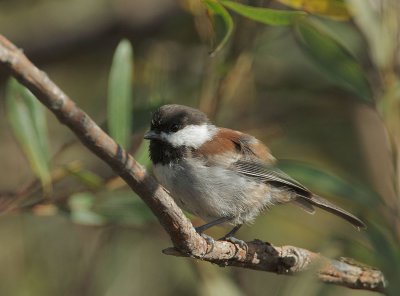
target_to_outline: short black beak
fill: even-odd
[[[155,140],[160,139],[160,134],[155,132],[151,130],[147,132],[146,132],[144,136],[144,139],[149,140]]]

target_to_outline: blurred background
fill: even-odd
[[[366,231],[360,231],[338,218],[319,210],[312,216],[290,205],[279,206],[259,216],[254,225],[244,226],[236,236],[245,240],[260,239],[276,245],[291,245],[306,248],[332,258],[349,257],[382,270],[390,282],[389,291],[393,296],[399,290],[400,262],[399,182],[400,90],[399,84],[400,4],[395,0],[247,1],[242,3],[251,6],[286,10],[294,9],[309,12],[304,21],[286,26],[261,24],[228,9],[234,25],[232,33],[219,50],[210,55],[229,31],[229,18],[196,0],[0,0],[0,32],[15,44],[89,115],[119,141],[144,165],[151,169],[142,136],[148,125],[152,110],[165,103],[178,103],[200,108],[218,125],[240,130],[255,135],[269,146],[282,169],[311,189],[363,219],[369,227]],[[0,68],[0,238],[0,295],[338,295],[373,295],[373,292],[359,291],[319,283],[312,272],[292,277],[236,268],[221,268],[207,263],[163,255],[160,250],[172,246],[169,238],[147,208],[102,161],[93,156],[77,141],[76,137],[51,114],[35,103],[29,94]],[[218,227],[208,233],[214,237],[220,237],[227,230]],[[190,217],[195,225],[203,223],[197,217]]]

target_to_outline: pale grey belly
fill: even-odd
[[[180,207],[200,217],[206,221],[210,221],[223,217],[232,217],[232,224],[238,224],[250,222],[258,215],[260,211],[273,204],[273,195],[270,188],[264,184],[253,181],[243,177],[239,177],[236,173],[221,167],[209,167],[205,166],[198,160],[189,161],[185,160],[173,165],[156,165],[154,168],[155,175],[158,180],[170,193]]]

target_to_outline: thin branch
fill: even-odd
[[[139,163],[119,146],[84,112],[56,85],[50,80],[46,74],[33,65],[19,49],[0,34],[0,65],[6,68],[41,101],[44,105],[56,115],[60,122],[68,126],[77,136],[86,147],[109,165],[141,198],[147,204],[171,238],[174,248],[164,250],[165,254],[191,257],[211,262],[223,266],[234,266],[283,274],[295,274],[306,270],[316,265],[318,277],[324,282],[345,286],[352,288],[383,292],[385,285],[384,275],[378,270],[362,265],[351,260],[332,260],[304,249],[290,246],[276,247],[258,240],[248,243],[248,251],[238,245],[224,241],[216,241],[212,249],[202,237],[198,235],[190,222],[169,195]]]
[[[209,261],[222,267],[231,266],[246,268],[263,271],[273,272],[279,274],[291,275],[314,268],[317,270],[317,275],[319,279],[326,283],[336,284],[355,289],[363,289],[375,291],[384,292],[384,278],[382,272],[371,267],[358,263],[352,259],[344,258],[337,260],[328,259],[318,254],[302,248],[290,246],[284,246],[278,247],[259,240],[248,242],[248,250],[243,249],[228,242],[218,242],[218,250],[213,250],[212,254],[208,254],[202,259]],[[174,248],[163,249],[164,254],[179,256],[190,257],[180,252]]]

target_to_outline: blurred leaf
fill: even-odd
[[[337,20],[348,20],[351,16],[347,8],[345,0],[276,0],[292,8],[301,9],[307,12],[331,18]]]
[[[97,188],[102,186],[103,184],[103,179],[96,174],[88,170],[84,169],[80,167],[76,168],[68,167],[70,166],[65,166],[66,171],[75,177],[81,182],[87,186],[91,188]]]
[[[337,176],[328,173],[312,166],[296,161],[284,160],[280,160],[277,165],[280,169],[288,174],[308,187],[308,184],[312,185],[311,191],[323,193],[339,197],[343,199],[352,198],[353,201],[366,206],[376,205],[381,202],[381,198],[374,192],[365,187],[360,184],[355,184],[352,182],[347,181]]]
[[[294,20],[298,18],[306,15],[306,13],[299,11],[291,11],[279,10],[264,8],[247,6],[242,4],[230,1],[221,1],[222,4],[230,9],[243,16],[255,21],[263,23],[263,24],[281,26],[290,25]]]
[[[51,178],[49,168],[49,152],[47,134],[47,126],[44,108],[29,90],[22,86],[14,79],[10,79],[7,84],[6,100],[7,104],[7,114],[15,135],[23,151],[27,158],[34,173],[40,180],[46,194],[49,194],[51,190]]]
[[[305,19],[299,19],[295,24],[295,37],[302,50],[308,55],[325,74],[335,82],[358,95],[364,102],[373,103],[372,95],[370,86],[359,63],[347,49],[337,41],[317,27],[316,25]]]
[[[129,190],[120,190],[116,191],[104,191],[96,196],[96,203],[93,210],[109,222],[141,226],[151,221],[155,221],[155,217],[149,209],[137,195]]]
[[[69,199],[68,203],[71,213],[71,218],[75,223],[87,225],[103,225],[107,223],[116,223],[140,226],[156,219],[149,209],[132,191],[122,190],[117,191],[105,191],[94,194],[87,192],[83,192],[72,195]]]
[[[370,52],[371,58],[376,66],[384,71],[393,67],[398,50],[398,37],[400,22],[399,23],[398,9],[396,9],[396,5],[398,5],[398,1],[379,1],[379,5],[377,5],[377,1],[353,0],[347,0],[347,2],[349,9],[352,13],[354,20],[357,25],[358,29],[362,31],[364,37],[368,43],[368,49]]]
[[[225,26],[225,32],[222,39],[221,40],[211,54],[215,54],[219,51],[225,46],[233,32],[234,24],[231,16],[225,8],[219,3],[213,0],[203,0],[209,10],[210,11],[221,18]]]
[[[400,251],[398,242],[396,242],[394,237],[389,232],[391,225],[385,224],[381,225],[376,222],[383,218],[378,214],[377,219],[372,219],[370,225],[369,223],[368,235],[372,244],[374,248],[375,253],[379,255],[376,259],[379,265],[378,267],[382,270],[385,275],[385,278],[389,284],[387,288],[387,295],[398,295],[399,284],[398,280],[398,276],[400,272]]]
[[[139,147],[135,153],[134,158],[141,164],[147,167],[150,165],[149,150],[149,141],[142,141],[141,145]]]
[[[88,225],[100,225],[104,224],[105,220],[102,216],[92,211],[95,199],[95,197],[93,194],[86,192],[81,192],[83,193],[78,193],[71,196],[68,201],[69,207],[71,211],[71,217],[72,221],[79,224]]]
[[[394,237],[390,233],[389,229],[386,224],[385,226],[378,224],[378,222],[382,217],[375,218],[377,219],[372,219],[373,223],[370,223],[368,234],[373,245],[378,254],[386,254],[378,259],[388,267],[389,267],[395,262],[400,262],[399,257],[400,253],[398,247],[398,246],[394,240],[393,241]],[[396,266],[400,270],[400,266]]]
[[[131,86],[132,82],[133,60],[133,51],[130,42],[127,40],[122,40],[119,44],[114,55],[110,73],[108,88],[108,100],[107,109],[108,129],[110,134],[115,140],[119,144],[125,149],[127,150],[132,129],[132,90]]]

